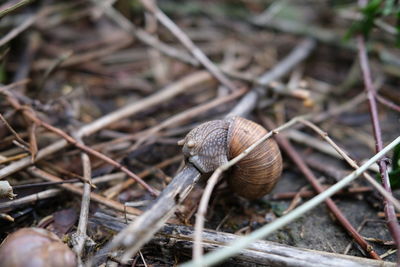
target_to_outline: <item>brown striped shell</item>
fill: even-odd
[[[258,124],[246,119],[239,117],[222,120],[216,120],[204,123],[195,128],[182,140],[177,143],[183,146],[183,153],[187,159],[203,173],[208,173],[214,170],[231,159],[237,156],[268,132]],[[242,196],[251,199],[259,198],[271,191],[281,175],[282,167],[282,160],[280,151],[274,140],[269,139],[258,146],[232,168],[229,174],[228,182],[233,191]]]
[[[53,233],[45,229],[39,228],[31,227],[29,228],[22,228],[8,236],[0,245],[0,265],[4,267],[42,266],[53,267],[63,266],[64,267],[73,267],[78,266],[77,260],[74,252]]]
[[[268,139],[253,150],[233,167],[228,178],[228,182],[233,191],[242,196],[251,199],[259,198],[270,192],[277,182],[281,175],[282,169],[282,159],[280,151],[276,143],[273,139]],[[228,131],[228,158],[231,159],[237,156],[267,133],[267,130],[260,125],[249,120],[239,117],[235,117],[230,120],[230,125]]]

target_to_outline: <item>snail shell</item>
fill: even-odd
[[[267,133],[266,129],[256,123],[241,117],[234,117],[224,120],[216,120],[204,123],[195,128],[182,140],[177,143],[183,146],[183,153],[189,162],[202,172],[207,173],[213,171],[220,166],[226,163],[231,159],[237,156]],[[280,151],[275,141],[271,139],[268,139],[253,150],[244,158],[232,167],[228,175],[228,183],[234,192],[249,199],[255,199],[263,196],[272,190],[281,175],[282,169],[282,159]]]
[[[0,265],[4,267],[13,267],[36,266],[59,267],[57,266],[72,267],[77,266],[77,260],[75,254],[53,233],[41,228],[31,227],[33,228],[22,228],[8,236],[7,237],[0,246]]]

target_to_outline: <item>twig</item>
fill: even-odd
[[[134,183],[134,180],[130,179],[123,183],[119,183],[103,192],[103,196],[104,195],[109,199],[111,199],[130,186]],[[173,163],[183,160],[183,157],[180,155],[177,156],[166,160],[156,165],[155,168],[162,168],[167,166]],[[151,169],[147,169],[137,175],[143,178],[143,177],[147,176],[153,172]]]
[[[82,127],[78,132],[78,136],[86,136],[96,132],[112,123],[128,116],[130,116],[144,109],[166,101],[186,91],[190,88],[194,87],[202,83],[205,83],[213,80],[211,75],[205,71],[198,71],[186,76],[172,84],[166,87],[162,90],[148,97],[143,99],[139,102],[132,103],[120,109],[110,113],[102,117],[86,126]]]
[[[59,194],[63,190],[55,189],[49,189],[44,191],[26,196],[21,198],[18,198],[14,200],[6,202],[0,203],[0,210],[6,209],[10,209],[29,203],[38,201],[44,199],[50,198],[55,196]]]
[[[376,144],[376,152],[378,153],[382,150],[383,146],[379,121],[376,102],[375,97],[375,92],[370,69],[368,60],[368,56],[366,51],[364,37],[361,35],[357,35],[357,43],[360,62],[361,67],[370,110],[374,136]],[[384,203],[385,205],[385,210],[388,228],[396,245],[397,248],[400,248],[400,228],[396,218],[395,212],[392,203],[391,203],[385,199]],[[380,159],[378,163],[380,171],[382,183],[386,191],[391,195],[391,187],[387,169],[388,163],[385,159]],[[363,7],[366,3],[361,0],[358,1],[360,7]],[[400,253],[397,253],[397,264],[400,265]]]
[[[302,200],[301,194],[306,191],[307,186],[303,186],[294,196],[291,201],[288,207],[281,213],[284,215],[288,213],[298,206]]]
[[[24,22],[19,25],[14,29],[7,34],[3,36],[0,40],[0,47],[1,47],[13,39],[32,25],[36,20],[38,16],[39,15],[31,15],[33,16],[29,16]]]
[[[290,199],[294,197],[295,197],[298,193],[301,198],[311,198],[317,195],[318,194],[314,191],[303,191],[299,192],[289,192],[277,193],[272,195],[272,199],[275,200]],[[374,190],[374,188],[369,186],[364,186],[366,187],[357,187],[351,188],[337,192],[336,195],[350,195],[362,193],[370,192]],[[324,186],[325,190],[329,187]]]
[[[351,166],[355,169],[359,168],[359,165],[352,159],[347,155],[345,151],[338,146],[328,135],[327,133],[322,130],[316,125],[306,120],[304,120],[300,119],[299,122],[304,124],[311,128],[312,129],[317,133],[337,151],[344,160]],[[376,182],[374,178],[366,172],[367,173],[363,173],[363,175],[370,184],[386,198],[386,200],[390,202],[395,206],[398,211],[400,211],[400,204],[398,200],[394,198],[392,194],[386,191],[380,184]]]
[[[4,124],[7,128],[13,135],[18,142],[22,144],[26,147],[29,148],[30,146],[27,142],[20,137],[18,133],[14,130],[1,113],[0,114],[0,119]]]
[[[80,64],[109,55],[121,49],[126,47],[132,43],[132,37],[124,38],[120,40],[116,40],[115,43],[111,43],[110,45],[103,48],[99,48],[95,50],[71,56],[72,57],[68,58],[68,53],[54,60],[46,60],[40,61],[34,64],[34,70],[41,70],[50,71],[49,74],[45,74],[44,78],[42,82],[44,82],[47,77],[54,69],[60,67],[69,67],[75,65]]]
[[[184,51],[180,51],[160,41],[156,38],[147,33],[146,31],[139,29],[122,15],[115,9],[111,6],[104,8],[105,14],[125,31],[132,34],[144,43],[150,46],[155,48],[164,54],[170,57],[195,66],[199,65],[198,61],[192,57]],[[96,5],[101,6],[101,2],[93,0],[91,1]]]
[[[309,147],[310,147],[324,154],[331,156],[335,158],[340,158],[340,154],[333,148],[327,144],[327,143],[317,139],[318,138],[312,138],[310,135],[297,130],[291,129],[284,134],[287,138]]]
[[[87,227],[89,211],[90,200],[91,186],[89,183],[84,183],[83,190],[79,220],[77,231],[73,235],[74,250],[78,257],[78,263],[81,267],[82,263],[82,254],[85,243],[88,237],[87,234]],[[89,157],[86,153],[81,153],[81,158],[83,169],[83,177],[87,180],[91,182],[91,165]],[[76,139],[80,142],[84,142],[80,139]]]
[[[395,111],[400,112],[400,106],[379,95],[380,94],[376,94],[375,96],[378,101],[382,104],[390,108]]]
[[[320,204],[335,193],[343,188],[368,169],[368,167],[374,163],[396,146],[396,145],[400,143],[400,136],[387,145],[387,146],[371,158],[358,169],[353,172],[331,187],[292,211],[286,215],[279,218],[257,230],[246,236],[236,239],[228,245],[221,249],[206,255],[199,261],[191,261],[181,266],[182,267],[197,266],[203,266],[215,264],[236,254],[253,243],[253,242],[262,238],[293,221]]]
[[[2,164],[17,160],[19,160],[19,159],[27,157],[30,154],[28,153],[21,153],[19,154],[5,158],[6,157],[0,159],[0,164]],[[15,144],[17,144],[16,142]]]
[[[41,162],[40,166],[43,166],[48,168],[56,173],[59,173],[65,176],[69,177],[73,177],[77,178],[84,183],[88,183],[89,184],[94,188],[96,188],[96,187],[92,182],[90,179],[87,179],[81,175],[68,171],[56,165],[46,162]]]
[[[20,0],[15,3],[15,1],[11,1],[0,6],[0,18],[1,18],[11,12],[12,12],[17,9],[24,6],[25,5],[30,4],[28,3],[35,1],[33,0]]]
[[[285,151],[286,153],[298,167],[316,191],[321,194],[324,190],[313,173],[306,164],[301,157],[292,146],[287,139],[280,135],[275,138],[278,143]],[[351,224],[333,201],[329,197],[325,202],[329,209],[335,216],[342,225],[355,240],[363,249],[367,253],[374,259],[379,259],[378,254],[373,250],[372,246],[367,243]],[[268,118],[263,117],[262,119],[265,124],[270,128],[274,128],[273,124]],[[301,117],[298,121],[303,121]]]
[[[160,131],[166,128],[177,125],[191,119],[208,110],[221,105],[225,103],[233,100],[241,96],[245,93],[245,89],[242,88],[229,95],[220,97],[213,100],[188,109],[169,118],[150,128],[137,132],[132,135],[125,136],[113,140],[108,142],[102,143],[101,146],[110,145],[121,142],[131,140],[138,139],[134,146],[128,150],[133,150],[143,143],[148,139],[156,134]]]
[[[79,142],[75,139],[67,134],[63,131],[41,120],[35,113],[32,109],[23,108],[16,98],[13,97],[10,93],[6,93],[7,99],[10,104],[17,110],[22,110],[23,114],[39,126],[42,126],[50,131],[51,131],[65,139],[65,140],[83,151],[96,157],[114,166],[120,170],[124,172],[129,176],[134,179],[154,196],[158,195],[158,192],[146,183],[139,177],[124,166],[114,160],[95,150]],[[78,138],[82,138],[79,136],[78,134]]]
[[[56,185],[67,183],[76,183],[80,181],[79,179],[71,179],[67,180],[64,180],[60,182],[41,182],[30,184],[32,183],[26,184],[14,185],[13,188],[16,189],[29,188],[40,187],[44,187]]]
[[[297,98],[301,100],[306,100],[310,99],[310,95],[311,95],[310,91],[304,89],[298,88],[296,88],[292,90],[288,90],[285,84],[276,80],[274,80],[268,84],[268,89],[269,89],[276,93],[286,96]],[[244,81],[253,84],[254,86],[258,86],[265,87],[266,85],[262,83],[259,82],[259,81],[255,76],[241,72],[228,69],[223,66],[221,66],[221,70],[228,76],[232,78]]]
[[[326,143],[319,140],[310,136],[307,134],[297,130],[293,129],[290,130],[286,132],[285,131],[285,136],[291,140],[301,144],[307,145],[307,146],[315,149],[327,155],[329,155],[335,158],[337,158],[341,159],[342,157],[334,148]],[[378,170],[377,165],[373,165],[369,167],[371,171],[373,171],[377,172]],[[311,121],[313,117],[310,117]]]
[[[134,148],[137,148],[140,144],[144,143],[147,139],[153,136],[158,132],[166,128],[191,119],[206,111],[215,107],[220,106],[224,103],[231,101],[241,96],[245,93],[245,89],[241,88],[226,96],[220,97],[211,101],[205,103],[186,110],[169,118],[153,127],[137,133],[132,136],[124,137],[117,141],[124,140],[128,140],[137,137],[139,134],[144,136],[135,143]]]
[[[142,213],[142,211],[131,207],[126,207],[120,203],[106,198],[98,194],[91,192],[90,196],[92,200],[104,205],[121,212],[125,212],[133,214],[138,215]],[[45,180],[54,182],[58,182],[62,181],[62,179],[44,171],[35,167],[30,167],[28,170],[30,173]],[[65,184],[61,184],[60,187],[75,194],[82,196],[83,194],[83,189],[73,185]],[[0,203],[0,208],[4,207]]]
[[[65,191],[56,189],[55,189],[49,189],[44,191],[13,200],[14,201],[4,202],[0,204],[0,209],[11,208],[19,207],[19,206],[33,202],[53,197]],[[126,178],[126,174],[121,172],[113,174],[97,177],[93,180],[93,184],[98,184],[104,182],[108,182],[111,178],[112,180]],[[38,185],[53,185],[66,183],[70,183],[72,180],[57,180],[50,182],[38,183]],[[117,202],[115,202],[121,206],[115,209],[118,211],[124,211],[123,205]],[[22,188],[26,185],[18,185],[13,188]],[[41,173],[41,178],[47,174]],[[109,205],[109,207],[114,208],[118,206],[113,207]],[[26,186],[31,186],[30,184]],[[80,184],[76,185],[79,186]]]
[[[14,222],[16,220],[11,216],[9,215],[4,213],[0,213],[0,218],[4,220],[6,220],[10,222]]]
[[[233,258],[235,265],[242,266],[250,266],[254,265],[267,266],[322,266],[326,267],[334,265],[337,266],[369,266],[384,267],[395,266],[394,263],[378,261],[364,258],[306,249],[299,248],[263,240],[259,240],[252,243],[247,249],[243,250]],[[193,237],[194,231],[193,227],[181,225],[165,224],[150,242],[151,244],[158,246],[164,249],[172,249],[172,251],[177,251],[189,252],[193,246]],[[214,251],[225,247],[231,242],[241,237],[233,234],[210,230],[206,230],[202,232],[203,245],[209,251]],[[126,227],[126,223],[123,223],[121,219],[97,211],[89,221],[96,226],[100,226],[112,231],[118,232]]]
[[[178,204],[182,202],[190,192],[193,187],[197,182],[201,175],[199,171],[191,164],[187,164],[174,178],[167,188],[165,188],[160,196],[156,199],[154,204],[145,212],[133,222],[120,232],[104,247],[96,254],[93,260],[93,265],[96,265],[106,257],[108,252],[117,247],[122,246],[127,248],[122,257],[122,262],[127,262],[131,256],[139,250],[162,226],[172,215]]]
[[[36,123],[32,123],[29,128],[29,145],[31,156],[31,161],[34,162],[35,160],[36,155],[38,151],[38,147],[36,137],[36,131],[37,125]]]
[[[26,84],[30,82],[30,79],[22,79],[24,80],[17,81],[12,83],[5,86],[4,86],[0,84],[0,93],[2,93],[6,91],[11,90],[17,87],[26,85]]]
[[[73,51],[71,50],[68,51],[62,54],[53,62],[48,66],[39,83],[38,89],[39,87],[40,89],[44,87],[45,82],[52,73],[62,64],[69,58],[73,55]],[[79,55],[80,60],[82,60],[83,62],[82,57],[84,60],[88,60],[88,58],[83,55]],[[116,50],[121,47],[116,47],[115,50]],[[112,48],[111,51],[115,51]],[[100,54],[103,55],[105,54]]]
[[[271,82],[282,77],[301,62],[308,57],[315,47],[316,45],[316,41],[310,38],[306,38],[301,41],[291,52],[289,55],[270,71],[263,75],[257,80],[259,84],[266,86]]]
[[[140,256],[145,267],[148,267],[142,253],[141,252],[140,250],[139,252]]]
[[[267,87],[269,83],[275,80],[280,78],[285,75],[294,67],[304,60],[312,51],[316,44],[314,40],[310,39],[303,39],[291,52],[291,53],[280,62],[271,70],[267,72],[258,79],[258,84],[262,84]],[[252,110],[253,110],[260,95],[262,95],[264,90],[263,87],[256,86],[248,93],[242,99],[235,107],[227,116],[231,116],[238,115],[245,116]]]
[[[190,74],[166,87],[162,90],[148,97],[144,98],[139,102],[129,104],[94,121],[84,126],[77,131],[77,137],[83,137],[92,134],[114,122],[137,113],[147,108],[168,100],[177,95],[199,84],[213,80],[212,77],[207,71],[200,71]],[[27,167],[32,164],[31,160],[28,158],[24,158],[9,165],[1,169],[0,170],[0,179],[20,170]],[[60,150],[68,145],[67,141],[63,139],[45,147],[38,152],[35,160],[37,161]],[[16,83],[11,85],[0,88],[0,92],[6,92],[11,87],[15,87]],[[23,81],[25,84],[26,80]]]
[[[324,121],[328,118],[331,117],[336,116],[346,111],[353,109],[358,106],[363,102],[366,100],[365,93],[361,93],[356,96],[348,101],[340,105],[335,105],[331,108],[324,112],[316,114],[311,118],[309,119],[315,123]]]
[[[382,259],[387,257],[391,255],[392,254],[397,253],[397,249],[389,249],[387,252],[382,254],[381,257]]]
[[[165,13],[161,11],[153,0],[140,0],[146,9],[150,12],[167,28],[175,35],[178,39],[192,54],[212,75],[232,92],[235,91],[236,87],[223,73],[192,41]]]
[[[18,171],[31,165],[32,164],[31,159],[32,158],[26,157],[16,161],[1,169],[0,170],[0,179],[4,178]],[[58,151],[67,146],[67,141],[63,139],[48,146],[38,151],[37,155],[36,156],[35,161],[37,161],[41,159]]]
[[[351,240],[347,246],[346,247],[343,253],[345,255],[347,255],[351,248],[354,242],[354,240]],[[361,232],[361,231],[368,221],[367,219],[364,219],[357,228],[357,232]]]

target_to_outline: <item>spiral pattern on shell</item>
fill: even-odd
[[[189,132],[185,138],[177,143],[183,146],[182,152],[188,160],[192,164],[203,173],[208,173],[213,171],[233,158],[237,156],[267,133],[266,129],[256,123],[241,117],[233,117],[229,119],[209,121],[200,125]],[[274,140],[268,139],[254,149],[244,158],[231,168],[228,179],[228,183],[235,193],[247,198],[252,199],[261,197],[272,190],[281,175],[282,167],[282,159],[280,151]]]
[[[270,138],[265,141],[258,146],[232,168],[228,178],[228,182],[233,191],[240,195],[249,199],[255,199],[263,196],[271,191],[281,176],[282,168],[282,157],[278,146],[274,140]],[[230,125],[228,131],[228,158],[231,159],[239,155],[247,148],[253,144],[267,133],[267,130],[258,124],[246,119],[239,117],[235,117],[230,120]]]

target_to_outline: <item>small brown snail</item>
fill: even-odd
[[[197,169],[203,173],[208,173],[213,171],[231,159],[237,156],[267,133],[266,129],[256,123],[241,117],[233,117],[227,119],[210,121],[202,124],[190,131],[184,139],[179,141],[178,144],[183,146],[183,153],[189,162],[193,164]],[[281,175],[282,167],[282,159],[280,151],[275,141],[271,139],[268,139],[258,146],[232,168],[227,179],[230,186],[234,192],[241,196],[251,199],[259,198],[270,192],[275,185]]]
[[[0,247],[0,265],[6,267],[44,266],[49,267],[59,267],[57,266],[73,267],[77,266],[77,262],[75,254],[53,233],[41,228],[23,228],[9,235],[3,242]]]

